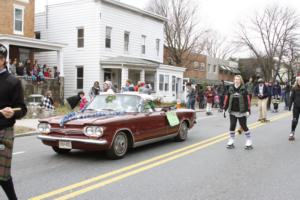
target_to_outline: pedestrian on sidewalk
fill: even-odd
[[[207,86],[207,91],[205,92],[206,102],[207,102],[206,107],[206,113],[207,115],[211,115],[212,113],[212,108],[214,100],[215,93],[212,88],[211,86]]]
[[[199,109],[203,109],[205,107],[205,103],[204,90],[202,85],[200,85],[197,96],[197,100],[199,103]]]
[[[278,107],[280,102],[281,94],[281,87],[278,81],[275,81],[275,82],[272,88],[272,98],[273,108],[275,109],[272,111],[277,113],[278,111]]]
[[[252,99],[252,98],[254,90],[253,78],[251,76],[249,80],[245,85],[248,93],[248,94],[250,98],[250,102]]]
[[[289,136],[289,140],[292,141],[295,139],[295,130],[297,126],[299,118],[300,112],[300,77],[297,77],[294,85],[291,91],[291,93],[289,109],[290,111],[293,106],[293,117],[292,121],[291,132]]]
[[[271,109],[272,95],[273,84],[270,80],[270,82],[266,82],[266,85],[268,89],[268,95],[269,93],[267,104],[267,110],[269,111]]]
[[[191,83],[187,83],[186,88],[187,86],[187,107],[188,109],[192,109],[195,110],[196,96],[196,92],[194,88],[193,88]]]
[[[0,184],[7,196],[9,200],[15,200],[17,199],[11,174],[11,165],[13,148],[14,138],[14,126],[16,119],[20,119],[26,115],[27,111],[26,104],[25,106],[23,91],[21,81],[10,74],[7,68],[6,63],[7,51],[6,47],[0,44],[0,85],[1,83],[0,92]]]
[[[289,82],[286,82],[284,90],[284,96],[285,106],[285,110],[288,110],[289,108],[290,100],[291,86]]]
[[[219,112],[223,112],[223,110],[222,110],[224,106],[224,100],[226,93],[227,93],[225,84],[224,80],[222,80],[220,85],[218,86],[217,91],[219,98]]]
[[[237,123],[238,120],[241,127],[242,127],[245,132],[246,140],[245,149],[248,150],[252,149],[252,143],[250,131],[247,125],[247,118],[250,114],[250,98],[246,89],[242,78],[240,75],[236,75],[234,79],[234,83],[229,89],[224,101],[224,116],[226,116],[225,111],[226,113],[227,109],[230,116],[230,137],[227,144],[227,148],[232,149],[230,148],[234,148],[235,131]]]
[[[96,96],[100,94],[100,86],[98,81],[95,81],[92,88],[90,90],[89,94],[90,100],[93,100]]]
[[[259,121],[264,123],[267,122],[267,104],[269,96],[269,90],[265,83],[264,83],[263,79],[260,78],[258,81],[258,85],[256,87],[254,91],[255,96],[259,97],[258,98],[259,116],[258,122]]]

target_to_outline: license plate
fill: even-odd
[[[72,149],[72,143],[69,141],[59,141],[59,148],[64,149]]]

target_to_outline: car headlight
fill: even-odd
[[[87,126],[89,127],[85,127],[84,132],[85,135],[89,137],[96,137],[98,138],[102,136],[103,134],[103,129],[102,127],[92,126]]]
[[[43,134],[49,134],[51,130],[51,128],[50,124],[46,123],[39,123],[38,126],[38,131]]]

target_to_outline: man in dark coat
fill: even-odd
[[[0,44],[0,101],[0,184],[7,195],[8,199],[13,200],[17,199],[15,192],[13,183],[11,175],[11,163],[12,157],[14,136],[14,132],[13,128],[17,118],[19,119],[25,116],[27,112],[27,109],[24,100],[23,90],[22,88],[21,81],[14,76],[10,74],[7,68],[6,63],[7,51],[6,47]]]
[[[259,79],[258,81],[258,85],[256,87],[254,91],[255,96],[259,97],[258,98],[259,114],[259,120],[257,121],[263,122],[267,122],[267,105],[268,99],[270,95],[268,87],[264,83],[263,79]]]

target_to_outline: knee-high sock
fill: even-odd
[[[251,139],[251,135],[249,130],[246,132],[245,133],[246,139]]]
[[[230,131],[229,134],[231,139],[234,139],[235,137],[235,131]]]

